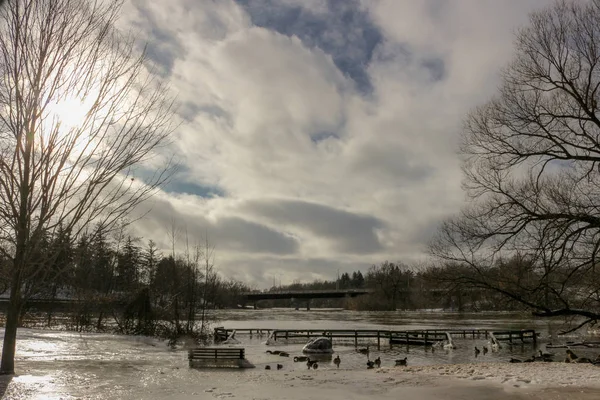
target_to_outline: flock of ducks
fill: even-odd
[[[379,356],[374,360],[370,360],[369,356],[370,354],[369,345],[365,348],[360,348],[356,351],[367,356],[367,369],[377,368],[381,367],[382,362]],[[293,356],[293,362],[306,362],[307,368],[310,369],[318,369],[318,360],[311,360],[309,356]],[[278,355],[284,357],[290,357],[289,353],[277,350],[272,351],[267,349],[266,353],[274,355]],[[407,356],[403,359],[395,360],[395,366],[407,366]],[[337,368],[339,368],[341,363],[341,358],[337,354],[333,361]],[[277,364],[277,369],[279,370],[283,368],[283,364]],[[270,365],[266,365],[264,369],[269,370],[272,369]]]
[[[367,368],[370,369],[377,367],[378,369],[381,365],[381,361],[380,357],[378,357],[373,361],[370,360],[370,350],[368,345],[366,348],[360,348],[356,351],[367,356]],[[401,359],[395,360],[395,366],[407,366],[407,357],[403,358],[405,359]]]
[[[509,363],[515,363],[544,362],[554,362],[556,354],[539,350],[527,359],[510,358]],[[600,354],[593,360],[586,357],[578,357],[571,349],[567,349],[564,362],[569,363],[589,363],[600,366]],[[367,356],[367,369],[380,368],[382,363],[379,356],[373,360],[370,359],[370,351],[369,346],[362,348],[358,348],[356,351]],[[294,362],[306,362],[307,369],[317,369],[319,365],[317,360],[311,360],[309,356],[294,356]],[[490,350],[487,346],[483,346],[480,350],[476,345],[474,348],[475,358],[481,354],[486,355]],[[290,357],[290,354],[284,351],[274,350],[275,351],[267,350],[266,353],[283,357]],[[395,360],[395,366],[408,366],[407,356],[403,359],[399,359]],[[339,368],[341,363],[340,355],[336,355],[332,362]],[[279,370],[283,368],[283,364],[276,364],[276,368]],[[264,368],[270,370],[272,366],[268,365]]]
[[[483,355],[487,354],[488,352],[489,351],[487,346],[483,346],[481,351],[476,345],[474,349],[475,351],[475,357],[479,356],[483,349]]]
[[[539,350],[529,358],[523,360],[516,358],[510,358],[509,363],[515,363],[544,362],[554,362],[556,354]],[[569,363],[590,363],[596,365],[600,365],[600,353],[594,360],[584,357],[579,357],[571,350],[567,348],[564,362]],[[368,346],[365,348],[360,348],[356,351],[367,356],[367,369],[379,368],[382,362],[379,356],[374,360],[370,360],[370,351]],[[306,362],[307,369],[318,369],[318,360],[311,360],[309,356],[296,356],[292,359],[296,362]],[[483,353],[483,355],[487,354],[489,350],[487,346],[482,346],[481,350],[476,346],[474,347],[475,357]],[[282,351],[274,350],[276,351],[266,350],[267,353],[284,357],[290,357],[289,353]],[[400,359],[395,360],[395,366],[408,366],[407,357]],[[332,362],[339,368],[341,363],[340,355],[336,355]],[[276,364],[277,371],[283,368],[283,364]],[[265,366],[265,370],[271,370],[271,366],[269,365]]]
[[[555,362],[555,353],[543,352],[540,350],[535,354],[528,358],[523,360],[515,358],[512,358],[508,361],[511,363],[519,363],[523,362],[525,363],[542,361],[543,362]],[[572,350],[568,349],[566,351],[566,357],[564,361],[566,363],[588,363],[596,365],[600,365],[600,354],[593,360],[589,358],[585,357],[578,357]]]

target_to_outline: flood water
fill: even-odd
[[[457,349],[448,350],[437,348],[432,351],[431,347],[396,345],[391,347],[382,340],[380,350],[376,346],[376,340],[370,343],[370,360],[380,357],[383,365],[394,365],[396,359],[407,357],[411,365],[478,362],[507,362],[511,357],[520,358],[528,358],[539,349],[545,349],[545,344],[551,341],[576,340],[581,333],[575,333],[559,339],[555,336],[565,328],[564,321],[557,319],[552,320],[532,317],[522,313],[458,313],[436,312],[360,312],[334,309],[305,311],[285,309],[265,309],[261,310],[231,310],[220,313],[221,320],[214,325],[232,329],[252,328],[257,329],[368,329],[396,330],[423,329],[473,329],[506,330],[535,329],[540,335],[536,345],[530,342],[524,343],[505,344],[496,352],[481,353],[476,356],[474,348],[491,347],[485,337],[473,338],[452,337]],[[299,355],[306,340],[293,343],[278,340],[276,346],[265,346],[266,336],[261,337],[237,334],[235,338],[242,342],[254,357],[253,362],[260,365],[274,362],[281,363],[282,357],[265,354],[265,350],[282,350],[294,355]],[[343,364],[348,368],[366,368],[367,355],[356,352],[353,340],[334,339],[333,342],[335,354],[340,355]],[[330,360],[326,359],[319,365],[327,368],[335,367]],[[307,368],[303,363],[298,363],[293,368]],[[359,343],[359,347],[366,347],[367,342]],[[589,338],[585,332],[585,338]]]
[[[235,346],[246,348],[246,358],[257,366],[256,372],[236,372],[217,370],[195,370],[188,368],[186,349],[170,350],[163,341],[152,338],[45,330],[19,329],[16,363],[18,376],[13,377],[9,385],[10,398],[18,399],[133,398],[183,398],[176,395],[194,393],[200,385],[231,385],[231,379],[255,379],[259,385],[265,374],[257,373],[267,365],[282,364],[284,371],[306,369],[305,363],[295,363],[292,356],[300,354],[304,341],[273,346],[265,346],[266,336],[235,335],[241,343]],[[532,328],[542,334],[537,346],[543,347],[549,336],[560,329],[562,322],[531,318],[521,314],[479,314],[357,312],[338,310],[324,310],[302,311],[272,309],[219,311],[214,325],[229,328],[282,329],[399,329],[444,328],[521,329]],[[383,367],[394,365],[394,359],[407,357],[409,365],[476,362],[505,362],[511,357],[528,357],[537,349],[531,344],[505,346],[497,352],[475,357],[474,346],[481,348],[488,344],[486,339],[467,339],[455,338],[456,350],[437,349],[434,353],[419,346],[371,347],[370,359],[381,358]],[[333,340],[334,351],[342,360],[340,370],[366,369],[367,356],[357,352],[353,343]],[[267,349],[288,351],[292,357],[287,358],[265,353]],[[319,362],[319,370],[336,368],[329,357]],[[556,349],[556,353],[563,354],[563,349]]]

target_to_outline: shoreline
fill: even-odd
[[[379,400],[389,400],[401,398],[412,398],[422,400],[444,399],[448,400],[473,399],[499,400],[546,399],[592,400],[600,398],[600,367],[583,364],[549,363],[540,362],[527,364],[493,363],[463,364],[442,364],[407,367],[385,367],[367,370],[345,369],[301,370],[225,370],[205,369],[193,370],[172,365],[150,372],[144,379],[147,383],[141,386],[134,392],[104,392],[102,382],[87,381],[85,390],[75,381],[58,379],[57,375],[69,376],[71,371],[63,364],[60,370],[52,370],[52,365],[40,366],[29,365],[29,369],[20,375],[0,377],[0,387],[5,387],[4,399],[52,398],[75,399],[111,399],[128,398],[132,395],[142,398],[162,398],[166,395],[170,399],[179,400],[200,398],[266,400],[276,399],[301,400],[308,399],[349,400],[363,400],[375,397]],[[169,381],[179,382],[174,392],[161,392],[160,385]]]

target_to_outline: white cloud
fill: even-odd
[[[218,189],[222,197],[204,198],[192,194],[162,193],[154,202],[153,210],[138,227],[140,233],[167,246],[164,228],[172,216],[183,222],[195,236],[208,232],[217,248],[221,273],[268,286],[273,276],[281,274],[290,280],[334,277],[338,268],[344,270],[362,269],[387,259],[411,261],[423,257],[425,243],[440,219],[456,211],[462,203],[459,162],[456,150],[461,121],[469,109],[490,96],[496,88],[499,69],[511,59],[513,29],[526,21],[528,12],[549,2],[542,0],[511,2],[465,0],[452,2],[399,0],[364,1],[360,7],[348,2],[346,8],[365,15],[372,25],[361,29],[359,17],[346,33],[342,23],[326,31],[328,36],[307,42],[301,32],[292,35],[253,25],[253,15],[232,1],[207,1],[175,0],[171,2],[130,3],[124,23],[136,25],[150,43],[155,61],[164,66],[181,103],[180,112],[187,121],[177,133],[174,146],[185,167],[180,183]],[[296,29],[309,29],[312,23],[327,21],[335,11],[324,2],[288,0],[278,5],[304,7],[312,20]],[[366,30],[378,31],[360,43],[361,51],[341,61],[356,60],[360,65],[342,65],[338,51],[354,51],[343,35],[358,37]],[[274,12],[267,1],[253,1],[253,12]],[[370,81],[370,92],[351,81],[362,73]],[[371,59],[361,65],[360,58],[368,55],[368,40],[378,40]],[[329,42],[327,49],[314,44]]]

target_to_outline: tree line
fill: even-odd
[[[365,311],[426,310],[474,311],[523,310],[524,308],[519,302],[509,299],[486,287],[474,285],[457,277],[465,275],[465,270],[451,264],[439,266],[432,263],[425,266],[413,266],[399,262],[385,262],[373,265],[363,274],[360,270],[349,273],[345,272],[336,280],[317,280],[305,283],[295,282],[289,285],[271,287],[268,291],[369,289],[371,293],[353,298],[335,299],[311,299],[311,307],[323,307],[344,308]],[[258,304],[262,307],[303,307],[302,303],[289,300],[264,300]],[[512,265],[521,265],[513,261]],[[498,269],[504,268],[499,265]]]
[[[44,262],[42,266],[30,266],[36,270],[36,277],[25,281],[22,294],[25,299],[48,302],[47,311],[35,315],[43,316],[45,326],[64,324],[67,328],[79,331],[100,330],[110,330],[126,334],[157,335],[174,339],[183,335],[205,338],[209,336],[210,309],[236,307],[241,301],[240,294],[251,290],[244,283],[231,279],[223,279],[214,268],[214,248],[207,242],[188,248],[182,253],[163,254],[152,240],[144,241],[126,234],[125,229],[109,230],[99,224],[93,231],[85,232],[77,238],[71,238],[69,232],[60,229],[53,235],[46,235],[35,250],[41,255],[52,254],[53,260]],[[11,269],[10,260],[1,259],[0,289],[8,289],[9,280],[5,278]],[[61,300],[70,300],[66,313],[57,313],[52,304],[60,304]],[[31,302],[21,310],[21,323],[26,315],[35,311],[35,302]]]

